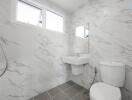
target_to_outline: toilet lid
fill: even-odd
[[[92,100],[121,100],[121,93],[119,88],[106,84],[102,82],[98,82],[100,83],[96,83],[93,85],[92,86],[90,89],[90,97],[94,99]]]

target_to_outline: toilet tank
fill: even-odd
[[[123,63],[115,62],[101,62],[100,64],[100,68],[102,80],[103,82],[117,87],[123,87],[125,80],[125,65]]]

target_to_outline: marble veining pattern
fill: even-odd
[[[96,80],[100,81],[99,71],[98,70],[99,62],[103,60],[116,61],[120,61],[126,64],[127,69],[126,70],[126,79],[125,86],[122,90],[125,98],[125,100],[132,100],[131,94],[132,89],[131,87],[132,81],[131,77],[132,77],[132,34],[131,36],[132,28],[132,6],[131,8],[132,0],[89,0],[89,3],[84,5],[77,11],[72,15],[72,25],[71,34],[67,35],[49,31],[43,30],[40,31],[39,29],[33,27],[16,24],[14,23],[10,23],[10,6],[11,0],[0,0],[0,42],[4,47],[8,60],[8,67],[7,71],[4,76],[0,80],[0,100],[26,100],[30,98],[56,86],[67,81],[68,74],[67,65],[63,64],[61,60],[62,57],[68,54],[68,51],[72,51],[69,53],[73,53],[77,52],[82,53],[87,53],[88,49],[87,44],[87,39],[85,40],[79,38],[75,38],[73,33],[75,26],[90,23],[90,53],[91,57],[89,63],[89,67],[85,66],[86,70],[82,75],[78,76],[69,76],[73,81],[85,87],[85,88],[89,88],[92,80],[94,76],[94,67],[98,68],[97,69],[97,76]],[[91,72],[88,72],[88,68],[90,68]],[[67,50],[70,48],[72,50]]]
[[[11,1],[13,0],[1,0],[0,3],[0,44],[2,44],[4,48],[8,61],[8,68],[6,72],[3,77],[0,78],[0,100],[27,100],[30,98],[50,89],[67,81],[68,81],[68,77],[67,73],[68,70],[61,60],[62,57],[68,54],[67,34],[63,33],[53,32],[32,26],[24,25],[25,24],[14,23],[10,22],[10,16],[11,12],[10,9]]]
[[[89,33],[90,41],[90,55],[91,57],[89,63],[91,66],[96,67],[98,74],[97,72],[97,76],[96,80],[101,81],[100,77],[99,68],[99,62],[102,61],[117,61],[122,62],[126,64],[126,76],[125,89],[124,87],[123,92],[126,96],[125,97],[126,99],[124,100],[131,100],[132,98],[130,94],[131,94],[132,89],[131,87],[132,81],[131,76],[132,78],[132,70],[131,72],[132,64],[132,17],[132,5],[131,7],[132,1],[130,0],[88,0],[90,1],[86,4],[80,9],[73,14],[72,15],[72,33],[76,33],[74,31],[75,27],[81,25],[85,25],[88,23],[90,23]],[[71,75],[73,81],[77,81],[79,84],[84,86],[81,81],[78,81],[79,80],[83,77],[82,76],[76,77]],[[72,40],[74,40],[73,38],[75,38],[74,35],[72,35]],[[84,49],[86,49],[85,46]],[[82,52],[84,51],[79,51]]]
[[[38,46],[35,52],[32,53],[34,54],[27,55],[27,56],[26,60],[22,59],[19,59],[17,55],[14,58],[11,53],[10,55],[10,50],[12,50],[20,48],[24,49],[23,45],[22,47],[15,42],[13,42],[2,37],[0,39],[1,43],[6,47],[5,51],[8,56],[8,68],[4,76],[1,78],[0,83],[1,88],[0,95],[0,99],[5,100],[26,100],[31,97],[45,91],[47,89],[53,88],[55,86],[67,80],[64,78],[66,77],[66,73],[63,71],[61,70],[66,70],[63,64],[60,59],[62,58],[62,55],[54,55],[54,54],[51,47],[51,51],[49,51],[49,45],[52,46],[52,44],[50,44],[50,40],[46,40],[40,39],[38,40],[40,41],[42,40],[42,43],[36,41],[37,44],[38,42]],[[54,46],[54,49],[60,48],[63,50],[61,51],[64,55],[63,48],[59,43],[59,46]],[[13,43],[14,47],[15,45],[15,48],[11,48]],[[46,88],[42,86],[46,86],[48,88]],[[44,37],[44,39],[47,39],[45,36]],[[67,53],[66,51],[65,55]],[[40,83],[40,84],[37,83],[41,82]],[[28,61],[29,59],[29,63]],[[45,70],[45,74],[44,72]]]

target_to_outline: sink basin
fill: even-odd
[[[79,56],[68,56],[63,58],[63,62],[68,64],[75,65],[80,65],[87,64],[89,61],[89,57],[83,56],[77,57]]]

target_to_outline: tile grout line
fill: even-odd
[[[75,87],[76,83],[74,83],[71,85],[66,82],[67,83],[63,83],[69,85],[68,87],[63,90],[62,89],[60,86],[64,84],[62,84],[54,88],[58,88],[58,89],[60,92],[61,93],[65,95],[69,100],[72,100],[73,97],[75,97],[83,91],[80,91],[76,94],[72,96],[71,97],[66,94],[65,91],[66,91],[71,88],[74,87]],[[50,99],[51,100],[53,100],[54,97],[60,93],[58,92],[54,95],[54,96],[49,93],[50,90],[46,91],[46,92],[48,95]],[[34,100],[35,100],[34,96],[33,99]]]
[[[68,96],[63,92],[59,86],[64,85],[62,84],[54,88],[57,88],[64,94],[69,98],[69,96]],[[54,97],[58,94],[60,93],[55,93],[57,94],[53,96],[51,95],[50,94],[48,90],[47,92],[51,97]],[[67,90],[72,87],[74,87],[72,85],[67,88],[64,90]],[[65,83],[64,82],[64,84],[65,84]],[[53,99],[54,98],[52,98],[52,99]]]
[[[50,100],[53,100],[52,95],[50,95],[50,93],[48,91],[46,92],[50,98]]]
[[[65,96],[66,94],[66,98],[67,96],[69,100],[70,98],[64,91],[59,88],[59,89]],[[70,88],[69,86],[68,88]],[[72,98],[70,99],[72,100]]]
[[[69,87],[64,90],[66,90],[70,88],[75,86],[76,83],[73,84],[75,85],[70,85]],[[60,88],[59,86],[58,88]],[[62,83],[62,85],[63,85],[63,84]]]

